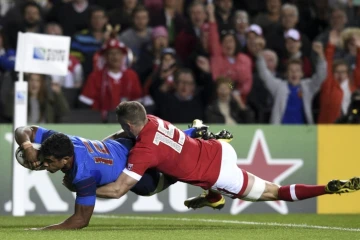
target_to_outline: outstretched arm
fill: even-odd
[[[89,206],[77,204],[75,204],[75,213],[63,222],[59,224],[52,225],[42,228],[33,230],[63,230],[80,229],[85,227],[89,224],[94,208],[94,204],[93,206]]]
[[[314,52],[316,52],[318,56],[315,75],[313,74],[311,83],[309,83],[313,86],[311,87],[312,91],[317,92],[324,80],[326,79],[328,73],[329,74],[333,74],[328,72],[327,71],[327,62],[326,64],[324,49],[322,43],[318,42],[314,42],[313,44],[313,48]]]
[[[130,176],[123,172],[115,182],[107,184],[101,187],[97,188],[96,193],[97,196],[103,198],[119,198],[126,194],[138,181]]]
[[[86,227],[89,223],[94,209],[96,198],[96,181],[93,177],[89,177],[75,183],[73,184],[77,194],[75,204],[75,210],[74,214],[61,223],[52,225],[45,227],[37,229],[38,230],[44,230],[73,229],[80,229]]]

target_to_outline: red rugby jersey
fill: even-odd
[[[193,139],[187,136],[181,131],[168,122],[154,116],[148,115],[148,122],[141,131],[138,137],[135,145],[130,152],[127,167],[124,172],[135,179],[139,180],[144,173],[149,168],[154,168],[181,181],[208,189],[213,186],[218,178],[220,171],[222,152],[221,144],[216,140],[207,140]]]

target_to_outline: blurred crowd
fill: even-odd
[[[113,112],[119,102],[133,100],[141,102],[149,112],[174,123],[188,123],[197,118],[209,123],[240,124],[266,123],[277,124],[304,124],[359,123],[360,109],[360,1],[353,0],[133,0],[0,0],[0,122],[12,122],[13,114],[14,82],[18,79],[14,69],[16,52],[17,36],[18,31],[67,36],[71,37],[71,54],[69,58],[68,72],[66,76],[52,76],[26,73],[25,78],[29,85],[28,120],[29,124],[48,123],[103,123],[116,121]]]

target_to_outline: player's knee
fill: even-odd
[[[262,200],[269,201],[273,201],[278,200],[278,197],[279,185],[273,183],[267,182],[266,183],[266,187],[262,197]]]

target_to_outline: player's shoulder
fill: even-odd
[[[147,117],[149,121],[153,123],[153,124],[157,126],[161,122],[168,124],[169,124],[169,122],[161,118],[154,115],[148,114],[147,113]]]
[[[153,120],[160,119],[160,118],[154,115],[148,114],[147,113],[147,118]]]

